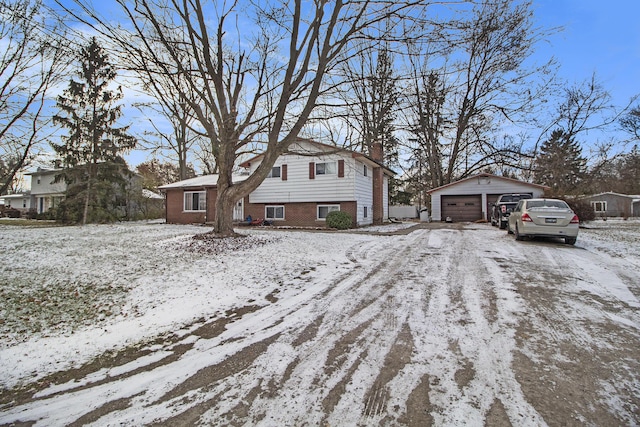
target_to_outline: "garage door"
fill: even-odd
[[[465,195],[463,196],[441,196],[441,201],[442,219],[445,220],[448,216],[455,222],[470,222],[482,219],[482,195]]]

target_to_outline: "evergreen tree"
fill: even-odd
[[[623,156],[619,164],[619,170],[621,187],[620,192],[625,194],[638,195],[640,194],[640,151],[637,144],[630,152]]]
[[[78,75],[79,81],[71,79],[69,86],[57,100],[57,106],[61,112],[54,116],[54,122],[68,129],[68,135],[62,137],[62,144],[51,144],[63,162],[64,170],[58,178],[67,181],[67,192],[65,200],[59,211],[63,220],[82,223],[110,221],[116,219],[115,207],[119,204],[116,194],[119,186],[125,188],[128,169],[121,155],[134,147],[136,143],[135,138],[127,134],[128,127],[116,127],[116,122],[121,116],[121,106],[115,103],[123,97],[120,86],[115,91],[109,88],[116,76],[116,72],[109,62],[108,57],[94,37],[85,48],[81,49],[79,57],[81,65]]]
[[[381,49],[369,52],[360,56],[357,63],[345,63],[344,71],[350,83],[351,90],[348,95],[347,104],[350,110],[349,117],[354,118],[355,122],[352,126],[360,135],[356,138],[360,149],[363,153],[375,158],[375,144],[381,144],[382,158],[375,159],[381,161],[388,167],[398,166],[398,149],[399,141],[395,135],[396,130],[394,125],[400,94],[398,87],[398,78],[395,74],[393,64],[393,57],[387,46]]]
[[[536,182],[551,187],[551,194],[555,196],[563,196],[575,193],[579,188],[585,177],[586,165],[586,161],[581,155],[581,148],[577,142],[562,130],[559,129],[552,132],[551,137],[542,144],[541,150],[536,160],[535,177]]]

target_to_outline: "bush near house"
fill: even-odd
[[[581,224],[586,221],[596,220],[596,215],[594,210],[590,203],[586,201],[571,199],[566,199],[566,201],[574,212],[577,214]]]
[[[327,226],[331,228],[335,228],[341,230],[349,229],[352,224],[352,219],[351,215],[346,212],[342,211],[332,211],[327,214],[326,221]]]

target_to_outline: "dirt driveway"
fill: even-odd
[[[484,224],[460,226],[416,228],[409,233],[344,242],[345,268],[337,268],[334,275],[307,267],[295,273],[303,285],[295,294],[285,294],[286,281],[274,282],[274,290],[264,297],[248,298],[243,305],[119,351],[107,353],[89,363],[4,392],[0,396],[0,425],[137,425],[363,426],[376,425],[499,426],[623,426],[640,424],[640,259],[613,253],[596,234],[572,247],[553,240],[518,242],[503,232]]]

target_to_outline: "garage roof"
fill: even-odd
[[[510,181],[515,183],[528,185],[534,187],[543,189],[547,189],[551,187],[542,185],[531,183],[526,182],[511,178],[496,175],[487,173],[480,173],[445,185],[428,190],[427,193],[430,194],[444,189],[450,187],[457,185],[461,183],[480,178],[485,178],[498,179],[506,181]]]

